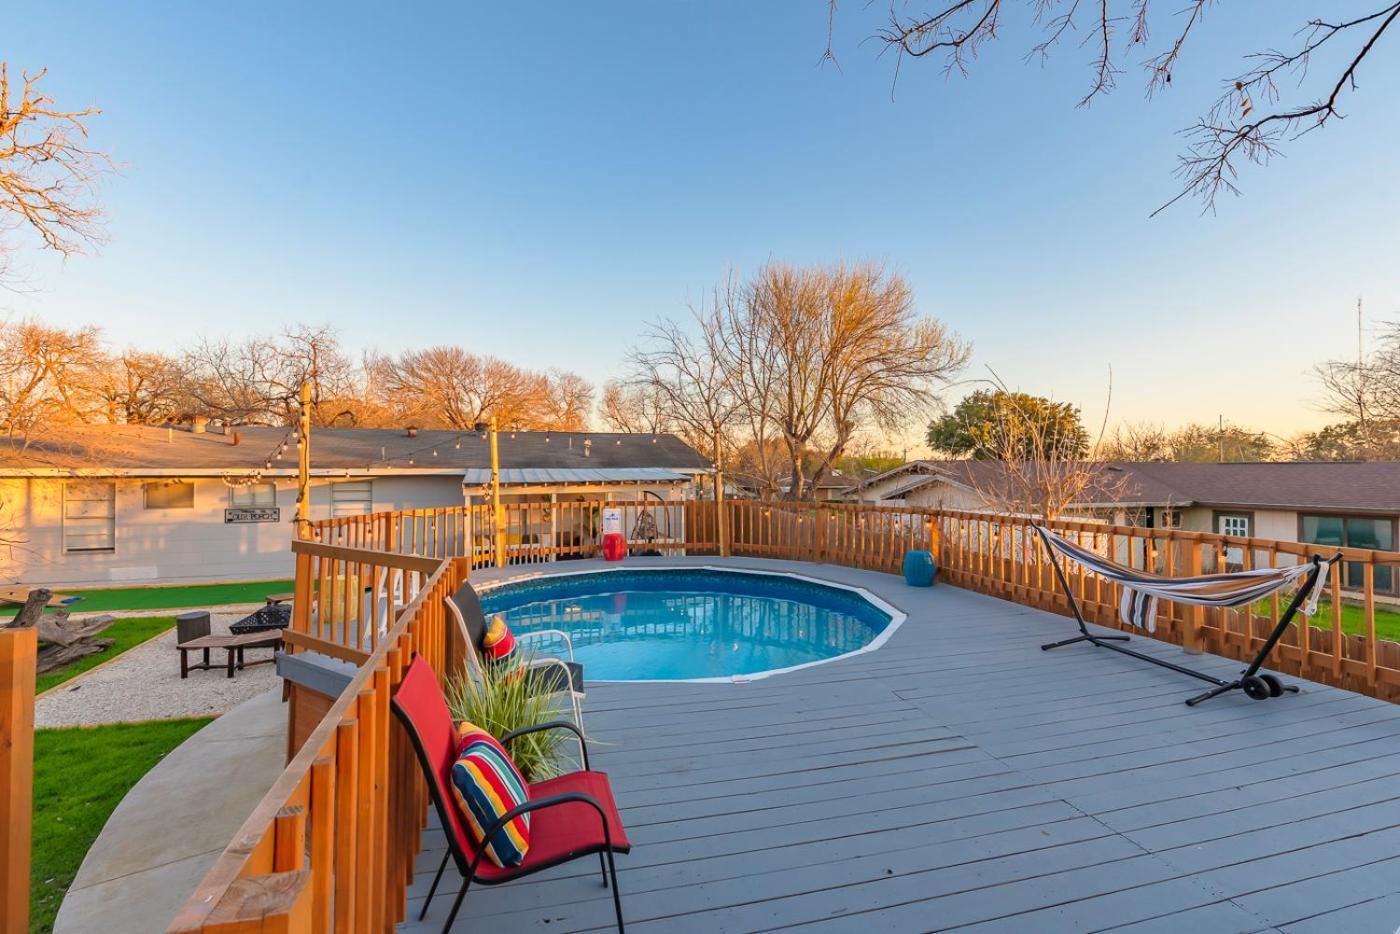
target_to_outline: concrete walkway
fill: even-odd
[[[152,934],[163,930],[285,766],[286,714],[275,688],[242,703],[188,739],[141,779],[118,805],[87,855],[57,914],[54,934]]]

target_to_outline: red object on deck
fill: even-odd
[[[627,549],[627,543],[623,533],[605,533],[602,540],[602,554],[605,561],[620,561],[625,557]]]

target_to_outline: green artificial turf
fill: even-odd
[[[219,584],[162,586],[82,590],[56,589],[65,595],[83,597],[68,608],[76,613],[199,607],[261,602],[268,594],[291,591],[295,582],[290,579]],[[18,606],[0,607],[0,616],[11,616],[18,612]]]
[[[134,784],[162,758],[213,718],[191,718],[83,728],[38,729],[35,734],[34,807],[31,888],[30,933],[51,932],[56,912],[83,859],[115,807]]]
[[[98,634],[97,638],[114,639],[114,644],[105,651],[79,660],[56,670],[40,674],[36,678],[36,695],[79,675],[113,658],[153,637],[174,627],[176,621],[173,616],[118,619]]]

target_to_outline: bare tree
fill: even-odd
[[[587,429],[594,402],[594,386],[577,373],[555,369],[548,373],[544,418],[546,427],[569,431],[582,431]]]
[[[604,385],[600,405],[603,421],[612,430],[622,432],[656,434],[671,432],[672,428],[665,416],[666,397],[647,384],[632,384],[619,380],[610,380]]]
[[[455,346],[446,345],[405,352],[394,358],[376,358],[369,367],[377,398],[399,421],[413,421],[423,426],[467,429],[494,416],[502,428],[518,430],[552,429],[569,430],[585,427],[592,400],[592,387],[578,375],[559,370],[548,373],[522,368],[498,358],[477,355]]]
[[[134,424],[155,425],[187,417],[193,413],[194,401],[190,395],[184,369],[177,358],[159,352],[135,350],[128,350],[106,360],[93,382],[93,389],[103,407],[106,421],[115,424]]]
[[[1131,462],[1149,462],[1170,460],[1170,439],[1164,425],[1145,423],[1128,423],[1117,426],[1102,447],[1101,454],[1107,460]]]
[[[774,262],[742,284],[730,274],[684,324],[668,321],[654,327],[631,357],[633,372],[629,385],[659,399],[662,417],[719,464],[737,459],[747,485],[764,495],[777,495],[780,489],[793,499],[808,499],[862,430],[895,431],[934,402],[937,389],[964,365],[969,347],[936,321],[917,316],[906,282],[875,264],[799,268]]]
[[[338,335],[331,327],[297,324],[276,335],[254,336],[238,342],[204,339],[184,353],[183,365],[188,375],[187,389],[200,413],[236,424],[291,425],[298,416],[300,387],[305,382],[311,386],[312,423],[319,425],[333,424],[358,393],[359,374],[354,362],[340,347]]]
[[[766,399],[772,406],[765,415],[776,427],[787,450],[791,477],[789,496],[803,499],[830,471],[862,424],[892,432],[934,403],[937,387],[944,385],[964,366],[971,348],[937,321],[916,315],[911,291],[903,279],[874,264],[799,269],[772,263],[759,272],[747,294],[746,315],[736,326],[754,332],[750,346],[757,350],[754,364],[768,368],[775,381]],[[809,473],[806,465],[810,457],[816,461]]]
[[[103,369],[104,358],[99,329],[90,326],[71,330],[45,325],[33,320],[22,320],[0,326],[0,424],[13,445],[23,448],[33,441],[37,435],[65,425],[90,421],[97,413],[92,388],[97,374]]]
[[[106,155],[86,147],[87,120],[100,112],[92,107],[79,110],[64,109],[38,88],[47,71],[23,74],[19,88],[12,87],[7,63],[0,62],[0,231],[7,227],[26,227],[39,237],[44,246],[67,256],[101,240],[100,211],[93,197],[97,177],[111,165]],[[0,279],[7,272],[7,253],[13,248],[0,240]]]
[[[1372,0],[1371,8],[1352,16],[1318,16],[1302,24],[1295,43],[1284,49],[1271,47],[1246,57],[1247,68],[1224,81],[1224,91],[1195,124],[1183,131],[1188,143],[1177,164],[1182,189],[1157,212],[1186,196],[1196,196],[1210,209],[1222,192],[1238,194],[1237,177],[1242,163],[1266,164],[1283,144],[1342,117],[1342,100],[1359,89],[1359,70],[1400,16],[1400,1]],[[1065,39],[1078,35],[1092,51],[1089,86],[1079,102],[1082,107],[1115,89],[1128,55],[1147,47],[1152,33],[1165,24],[1167,40],[1141,60],[1148,97],[1168,89],[1190,43],[1202,31],[1211,0],[1187,0],[1159,15],[1160,3],[1144,0],[934,0],[913,13],[894,3],[876,37],[886,51],[894,52],[896,81],[905,58],[941,60],[944,73],[966,74],[982,46],[998,38],[1005,19],[1018,13],[1033,21],[1042,33],[1025,57],[1044,61]],[[1286,76],[1296,83],[1286,96],[1279,85]],[[834,17],[837,0],[829,0],[828,18]]]
[[[709,299],[692,308],[690,329],[674,321],[662,321],[652,326],[644,336],[647,345],[633,350],[629,357],[632,370],[631,382],[636,391],[656,401],[660,417],[711,459],[722,473],[732,442],[730,433],[738,417],[741,403],[726,353],[726,322],[739,298],[737,286],[731,281],[714,288]]]

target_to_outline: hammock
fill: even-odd
[[[1154,632],[1158,599],[1193,605],[1229,608],[1252,603],[1287,587],[1296,585],[1310,574],[1314,565],[1309,562],[1287,567],[1255,569],[1229,573],[1173,578],[1160,576],[1121,565],[1084,548],[1042,527],[1036,526],[1036,530],[1047,546],[1054,552],[1123,587],[1118,613],[1124,623]],[[1327,579],[1320,573],[1313,580],[1298,611],[1307,616],[1313,615]]]
[[[1176,578],[1164,577],[1118,564],[1067,540],[1040,526],[1033,526],[1048,551],[1058,584],[1066,597],[1081,635],[1041,646],[1044,651],[1082,641],[1214,684],[1213,689],[1185,701],[1188,707],[1238,688],[1257,701],[1300,690],[1295,685],[1284,685],[1275,675],[1259,671],[1297,613],[1313,614],[1327,578],[1323,571],[1341,558],[1340,552],[1326,561],[1317,556],[1295,566]],[[1116,644],[1130,640],[1126,635],[1101,635],[1090,632],[1060,562],[1062,556],[1123,587],[1118,612],[1124,623],[1154,632],[1158,599],[1199,606],[1234,607],[1251,603],[1292,585],[1299,585],[1289,604],[1262,647],[1238,679],[1228,681],[1157,657],[1140,653]]]

